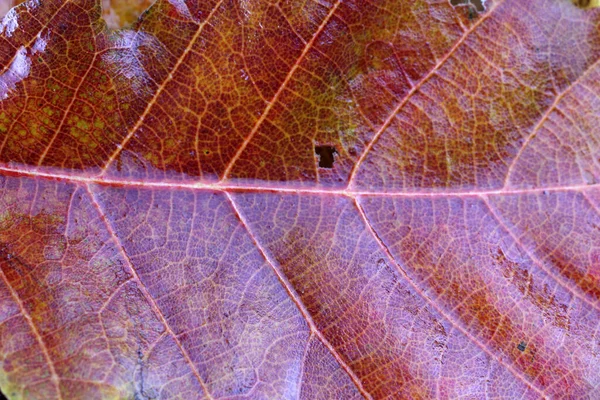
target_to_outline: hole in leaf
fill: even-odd
[[[526,343],[522,341],[521,341],[517,347],[521,352],[525,351],[526,347]]]
[[[477,12],[481,12],[485,11],[485,0],[450,0],[450,4],[454,6],[465,4],[474,7]]]
[[[319,162],[318,165],[321,168],[325,168],[332,169],[335,161],[335,157],[338,153],[335,147],[326,145],[321,146],[315,146],[315,153],[318,157]]]

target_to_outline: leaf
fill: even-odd
[[[7,13],[0,29],[0,389],[10,399],[195,398],[597,398],[600,394],[600,193],[597,182],[600,178],[600,12],[575,7],[570,0],[457,2],[437,1],[206,1],[158,0],[130,29],[108,30],[98,0],[31,0]]]

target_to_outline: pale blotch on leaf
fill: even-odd
[[[4,17],[14,6],[18,5],[24,1],[22,0],[0,0],[0,18]]]
[[[470,7],[470,8],[474,8],[477,12],[481,12],[485,11],[485,4],[486,0],[450,0],[451,5],[455,6],[462,5],[466,5]]]
[[[102,0],[103,17],[109,29],[118,29],[131,26],[136,22],[141,14],[153,4],[155,0]]]

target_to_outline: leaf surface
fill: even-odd
[[[8,12],[0,24],[0,387],[10,399],[179,398],[298,398],[302,399],[407,398],[594,398],[600,396],[600,193],[597,182],[600,177],[600,12],[578,8],[568,0],[531,1],[489,0],[478,6],[440,1],[311,1],[157,0],[130,29],[107,29],[100,0],[30,0]]]

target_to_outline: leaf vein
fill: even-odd
[[[499,2],[492,8],[475,23],[471,27],[453,46],[435,66],[419,81],[409,91],[393,110],[367,145],[354,165],[350,173],[347,187],[352,188],[354,184],[354,180],[361,165],[372,148],[382,134],[389,127],[396,116],[403,108],[417,91],[431,78],[435,75],[435,74],[446,62],[476,29],[480,25],[489,18],[500,2]]]
[[[169,74],[163,81],[149,101],[146,107],[132,128],[127,133],[124,139],[117,147],[104,166],[99,176],[103,176],[111,165],[143,123],[145,118],[149,113],[155,104],[160,95],[166,87],[169,82],[174,78],[175,74],[200,36],[204,28],[215,14],[220,7],[224,0],[219,0],[205,20],[199,24],[198,28],[185,50],[184,50]]]
[[[489,202],[487,196],[481,196],[482,199],[489,211],[492,217],[503,230],[510,235],[511,238],[518,247],[527,254],[527,255],[533,262],[536,265],[549,276],[555,280],[559,285],[579,299],[593,308],[600,311],[600,307],[597,303],[592,302],[586,297],[585,293],[580,291],[577,287],[572,287],[565,279],[554,273],[548,268],[544,264],[537,256],[524,245],[521,242],[514,232],[508,227],[501,216],[493,206]]]
[[[250,142],[253,138],[264,121],[272,108],[284,90],[302,61],[308,52],[312,47],[317,38],[324,29],[341,3],[341,0],[337,0],[310,40],[305,46],[298,59],[297,59],[271,100],[267,105],[265,109],[240,147],[230,161],[224,171],[221,182],[226,181],[234,165]]]
[[[364,210],[359,201],[359,199],[355,199],[355,205],[362,218],[363,222],[383,251],[399,273],[413,288],[421,298],[422,298],[429,304],[445,319],[469,339],[478,347],[496,361],[497,363],[505,368],[516,378],[545,398],[545,393],[539,388],[525,378],[520,371],[516,370],[513,366],[507,363],[492,351],[474,335],[470,333],[467,329],[445,312],[442,307],[438,305],[435,301],[427,296],[401,266],[396,261],[391,252],[377,233],[372,225],[369,221]]]
[[[251,238],[264,259],[269,265],[277,277],[280,283],[296,306],[307,323],[312,333],[319,339],[349,376],[355,385],[358,391],[362,394],[364,398],[371,399],[373,398],[364,388],[360,380],[337,351],[318,329],[308,310],[282,271],[277,266],[276,261],[272,259],[257,239],[233,198],[229,193],[225,193],[233,209],[244,228]]]
[[[126,263],[131,273],[155,315],[159,318],[165,329],[173,339],[181,352],[185,360],[189,365],[198,382],[209,399],[213,399],[204,381],[201,377],[196,367],[177,336],[171,328],[160,309],[141,280],[122,244],[107,217],[101,205],[96,199],[95,195],[89,185],[85,185],[86,190],[93,204],[100,216],[111,238],[119,250]]]
[[[9,290],[13,299],[18,306],[21,314],[27,322],[41,349],[44,358],[51,374],[51,380],[55,386],[58,394],[58,400],[63,398],[60,388],[59,382],[60,378],[58,376],[47,347],[38,330],[15,289],[11,285],[3,270],[0,268],[0,276]]]
[[[525,150],[530,144],[537,133],[548,119],[553,111],[557,109],[559,104],[572,89],[583,81],[587,75],[596,69],[596,67],[600,66],[600,57],[599,59],[586,68],[579,77],[556,96],[553,102],[542,115],[539,120],[525,140],[514,158],[509,165],[505,178],[503,188],[507,188],[509,184],[511,176],[514,171],[515,166]]]

